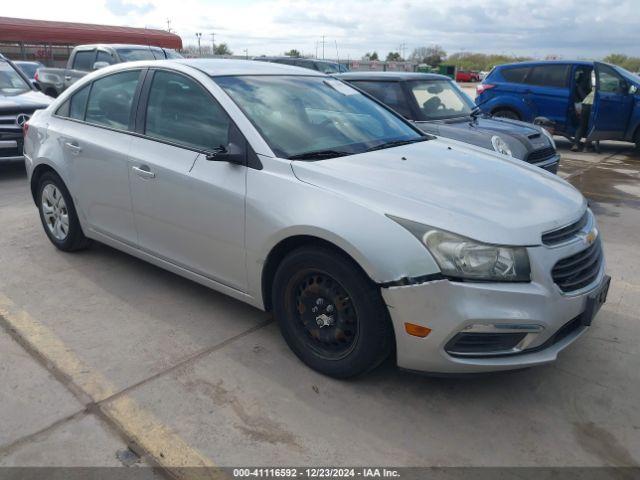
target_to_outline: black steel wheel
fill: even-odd
[[[275,274],[272,291],[272,303],[275,317],[288,344],[295,354],[310,367],[324,374],[338,378],[351,377],[375,368],[388,356],[394,343],[393,331],[388,312],[378,288],[350,258],[341,253],[322,246],[310,246],[295,250],[282,261]]]

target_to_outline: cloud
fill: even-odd
[[[307,54],[315,54],[318,43],[325,37],[325,51],[336,57],[336,43],[340,58],[358,58],[366,52],[376,50],[382,56],[404,44],[408,55],[416,47],[439,44],[449,53],[460,52],[511,53],[543,57],[548,54],[557,54],[565,57],[599,58],[613,51],[640,56],[640,48],[637,43],[640,20],[639,0],[474,0],[178,0],[106,0],[96,3],[83,0],[31,0],[27,2],[4,2],[2,15],[21,17],[147,27],[166,28],[167,19],[171,19],[171,28],[182,37],[185,44],[196,44],[195,31],[207,35],[215,31],[215,42],[227,42],[231,49],[238,52],[248,49],[250,55],[280,54],[293,47]]]
[[[135,4],[125,0],[106,0],[105,5],[108,11],[117,16],[127,16],[132,14],[139,15],[144,15],[155,9],[154,5],[150,3],[139,4]]]

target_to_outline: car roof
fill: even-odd
[[[372,71],[354,72],[350,72],[332,75],[335,77],[345,80],[350,80],[393,81],[416,80],[443,80],[452,81],[452,79],[444,75],[430,73],[410,72],[376,72]]]
[[[515,67],[513,66],[525,67],[538,66],[542,65],[565,64],[580,65],[589,66],[593,66],[594,62],[590,61],[580,60],[546,60],[542,61],[529,61],[512,63],[500,65],[495,68]]]
[[[263,75],[284,75],[307,76],[326,76],[323,73],[299,67],[275,63],[260,61],[236,59],[173,59],[160,61],[165,65],[171,63],[186,65],[197,69],[211,76]]]
[[[330,64],[332,65],[339,64],[339,62],[329,60],[325,60],[313,58],[296,57],[282,56],[263,56],[259,57],[254,57],[254,60],[262,61],[281,60],[299,60],[304,61],[315,62],[323,64]]]
[[[86,44],[76,46],[80,50],[98,48],[109,48],[113,49],[134,48],[143,49],[156,48],[161,49],[163,48],[154,45],[132,44],[116,44],[99,43],[95,44]]]
[[[29,61],[18,60],[14,61],[15,64],[24,65],[42,65],[42,63],[37,61]]]

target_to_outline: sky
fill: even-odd
[[[31,0],[24,2],[4,0],[1,16],[106,24],[166,29],[169,18],[172,31],[181,36],[185,45],[197,43],[195,32],[202,32],[202,42],[211,43],[211,33],[215,33],[215,43],[226,42],[235,54],[262,55],[277,55],[294,48],[305,54],[322,56],[323,38],[325,58],[355,59],[370,51],[377,51],[382,58],[390,51],[403,51],[408,55],[416,47],[440,44],[449,54],[460,51],[525,55],[540,58],[555,54],[563,58],[601,58],[611,52],[640,56],[640,0],[297,0]]]

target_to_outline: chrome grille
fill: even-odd
[[[558,261],[552,269],[552,276],[553,280],[563,292],[570,292],[582,289],[595,281],[600,270],[603,260],[602,248],[599,237],[594,243],[582,251]]]
[[[567,226],[542,234],[542,244],[549,246],[553,246],[567,241],[576,236],[578,232],[584,228],[587,224],[589,219],[589,214],[587,210],[582,217],[577,221]]]

